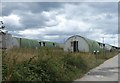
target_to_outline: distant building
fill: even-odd
[[[95,41],[88,39],[78,35],[75,35],[70,37],[65,41],[64,50],[64,51],[77,52],[90,52],[99,51],[100,49],[99,44]]]
[[[9,49],[15,47],[19,47],[19,44],[16,39],[12,37],[12,35],[8,33],[0,32],[0,49]]]
[[[110,44],[101,43],[90,39],[77,35],[75,35],[70,37],[65,41],[64,46],[64,51],[69,52],[102,52],[103,50],[107,51],[111,51],[115,49],[117,49],[117,47],[109,45]]]

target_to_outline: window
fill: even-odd
[[[45,42],[43,42],[43,46],[45,46]]]
[[[103,44],[103,47],[105,47],[105,44]]]
[[[100,47],[100,43],[98,41],[98,43]]]
[[[53,46],[55,46],[55,43],[53,43]]]
[[[41,47],[41,42],[39,42],[39,43]]]

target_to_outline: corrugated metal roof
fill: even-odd
[[[84,39],[88,44],[89,45],[89,49],[92,53],[94,50],[100,50],[99,43],[98,45],[97,41],[92,40],[78,35],[74,35],[74,36],[69,37],[66,41],[71,38],[74,37],[80,37]]]
[[[89,46],[89,50],[93,52],[94,50],[97,51],[95,50],[100,50],[99,43],[98,45],[97,41],[91,40],[87,38],[84,38],[87,42]]]
[[[23,38],[21,38],[21,47],[26,48],[34,48],[38,47],[39,49],[40,45],[39,42],[43,43],[44,42],[45,42],[45,46],[48,47],[59,47],[59,44],[54,42],[41,41],[29,39]],[[15,37],[18,41],[20,44],[20,38]]]

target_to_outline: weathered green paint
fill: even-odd
[[[39,48],[43,46],[40,46],[39,42],[45,42],[45,47],[49,47],[52,48],[50,47],[59,47],[59,44],[54,42],[53,42],[41,41],[33,40],[31,39],[21,38],[21,46],[19,47],[24,48]],[[20,44],[20,38],[15,37],[13,37],[17,39]],[[56,45],[54,46],[53,43],[54,43]]]
[[[84,38],[88,44],[89,46],[89,51],[92,52],[98,50],[100,51],[101,49],[98,44],[97,41],[92,40],[85,38]]]

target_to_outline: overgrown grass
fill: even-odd
[[[112,53],[106,52],[106,56],[101,53],[99,55],[95,55],[90,53],[69,53],[65,52],[61,49],[56,48],[56,49],[43,48],[37,49],[27,49],[21,48],[19,49],[15,48],[3,53],[3,81],[40,81],[44,83],[46,81],[71,81],[81,77],[82,76],[91,69],[102,63],[107,59],[112,57],[117,53],[115,52],[110,52]]]

